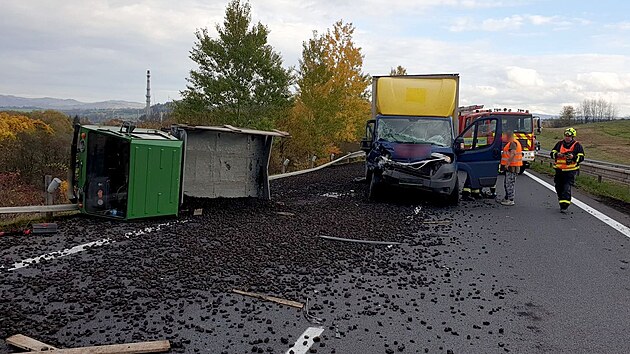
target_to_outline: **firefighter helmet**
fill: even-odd
[[[575,137],[576,135],[576,130],[574,128],[570,127],[571,128],[567,128],[564,132],[565,135]]]

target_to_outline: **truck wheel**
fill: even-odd
[[[524,164],[523,167],[522,165],[519,171],[519,175],[522,175],[529,166]]]
[[[372,174],[371,179],[370,181],[368,199],[373,201],[379,199],[381,196],[383,187],[381,181],[381,177],[373,173]]]
[[[455,183],[455,187],[452,191],[445,199],[445,204],[448,206],[457,206],[459,203],[459,183],[458,178],[456,178]]]

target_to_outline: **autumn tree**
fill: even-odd
[[[0,172],[19,172],[21,176],[31,182],[34,178],[42,177],[37,174],[42,170],[43,164],[45,164],[43,155],[47,153],[51,148],[47,143],[53,135],[54,131],[49,125],[40,119],[32,118],[20,113],[0,112]]]
[[[407,75],[407,69],[402,66],[399,65],[395,68],[391,68],[390,71],[390,75],[392,76],[403,75]]]
[[[370,105],[367,99],[367,89],[371,78],[362,72],[363,58],[360,47],[355,46],[352,36],[355,30],[353,25],[339,20],[321,36],[315,31],[313,37],[303,43],[302,57],[299,62],[297,81],[298,87],[296,101],[292,111],[282,127],[290,132],[294,137],[290,142],[294,154],[298,156],[313,155],[320,156],[339,151],[339,143],[358,141],[364,129],[364,125],[369,116]]]
[[[38,146],[32,150],[37,160],[41,167],[39,168],[41,175],[50,174],[63,179],[69,166],[73,129],[72,119],[64,113],[53,110],[48,110],[44,111],[34,111],[29,114],[30,118],[44,122],[51,130],[51,134],[45,135],[38,133],[30,137],[31,139]]]
[[[250,3],[233,0],[227,6],[223,26],[216,25],[218,36],[214,39],[206,28],[195,31],[197,39],[189,57],[198,65],[197,69],[191,71],[186,90],[181,92],[183,99],[176,104],[174,114],[179,122],[186,122],[194,124],[229,124],[243,127],[272,128],[278,116],[290,107],[290,92],[291,76],[289,70],[283,68],[281,56],[268,44],[269,29],[260,23],[252,25]]]

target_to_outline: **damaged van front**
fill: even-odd
[[[417,188],[433,192],[449,197],[456,193],[457,185],[457,171],[455,163],[455,155],[452,148],[452,124],[450,119],[432,117],[386,116],[379,115],[375,120],[368,123],[368,130],[373,133],[372,143],[366,157],[367,164],[366,177],[370,183],[370,197],[377,197],[383,184],[396,185]]]

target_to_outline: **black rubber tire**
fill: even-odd
[[[444,201],[447,206],[457,206],[459,203],[459,194],[460,196],[459,189],[459,183],[458,178],[456,178],[455,183],[455,187],[452,191],[448,196],[446,196]]]
[[[381,180],[381,176],[378,175],[373,173],[370,181],[368,195],[368,199],[374,201],[375,201],[381,198],[383,186]]]

